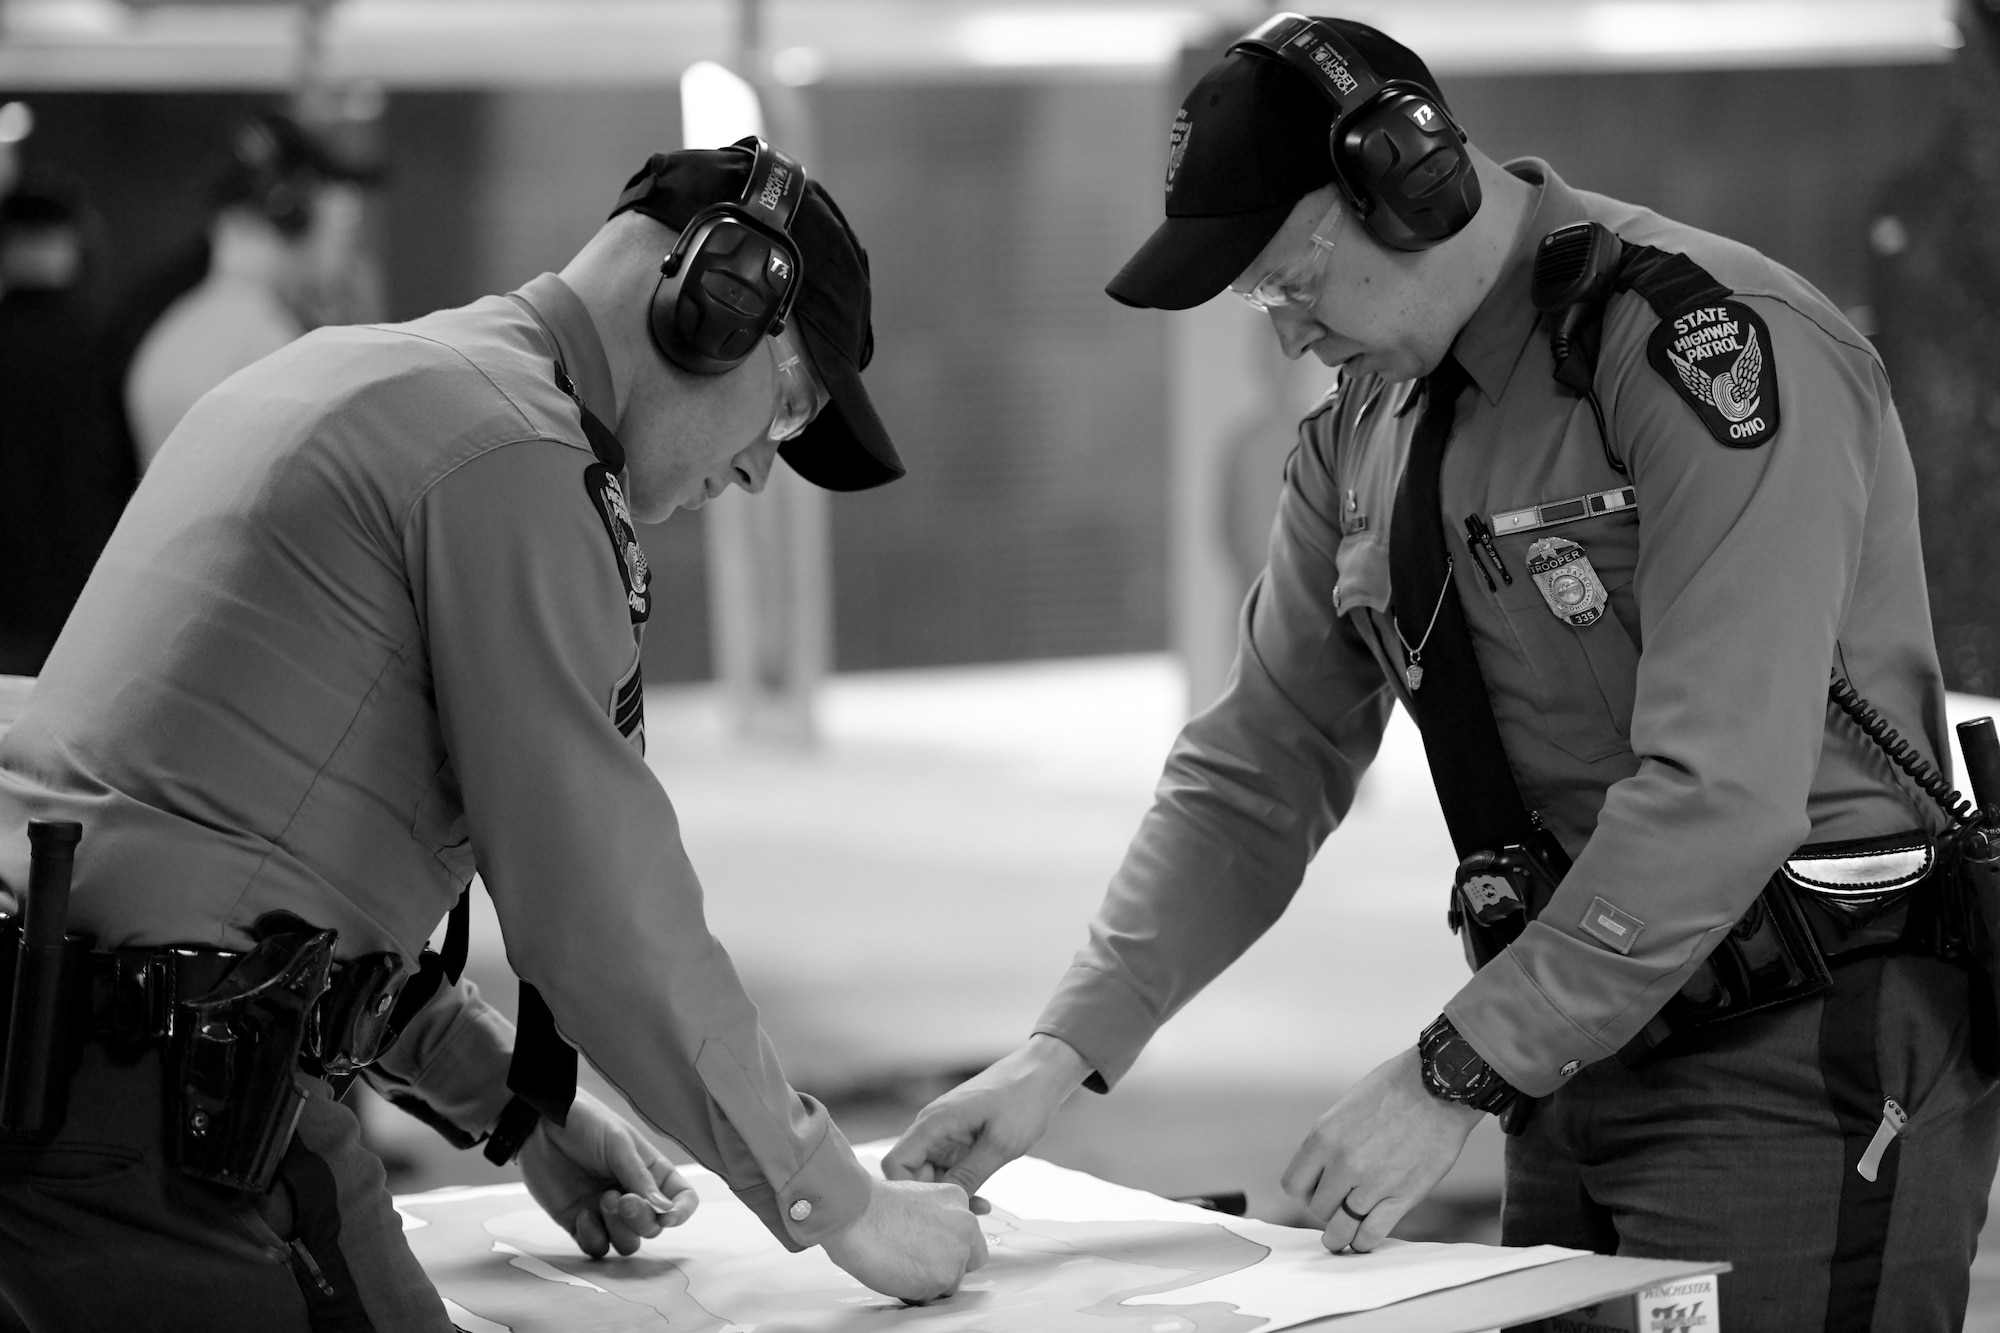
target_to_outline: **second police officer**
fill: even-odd
[[[1185,310],[1231,288],[1268,314],[1284,353],[1339,368],[1339,382],[1299,428],[1264,569],[1244,607],[1236,665],[1222,698],[1187,726],[1083,948],[1022,1047],[928,1107],[885,1163],[891,1174],[977,1186],[1037,1140],[1079,1082],[1102,1092],[1121,1078],[1153,1032],[1280,916],[1318,846],[1341,821],[1398,701],[1417,719],[1460,863],[1450,908],[1476,972],[1411,1046],[1365,1077],[1318,1120],[1283,1177],[1334,1249],[1372,1249],[1445,1174],[1484,1111],[1507,1125],[1504,1242],[1731,1262],[1721,1299],[1731,1329],[1957,1329],[2000,1140],[2000,1104],[1967,1053],[1967,980],[1919,941],[1943,815],[1852,717],[1864,696],[1933,767],[1948,762],[1943,691],[1929,627],[1911,462],[1880,362],[1863,336],[1808,282],[1748,247],[1569,185],[1539,159],[1497,164],[1463,140],[1421,59],[1369,27],[1281,14],[1231,49],[1189,94],[1170,133],[1165,222],[1109,285],[1129,305]]]

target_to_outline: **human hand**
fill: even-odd
[[[564,1127],[543,1119],[520,1148],[519,1161],[530,1196],[571,1234],[584,1254],[600,1259],[614,1246],[622,1256],[635,1253],[643,1239],[659,1235],[664,1228],[683,1224],[697,1209],[699,1198],[658,1147],[629,1122],[586,1091],[577,1090]]]
[[[1316,1123],[1280,1179],[1284,1189],[1323,1227],[1323,1244],[1334,1253],[1348,1247],[1363,1253],[1376,1247],[1411,1208],[1435,1187],[1456,1161],[1469,1134],[1484,1113],[1433,1096],[1424,1088],[1419,1053],[1413,1048],[1380,1065],[1346,1093]]]
[[[985,1239],[968,1205],[967,1193],[955,1184],[934,1184],[903,1180],[872,1180],[869,1205],[860,1218],[821,1243],[826,1253],[838,1266],[875,1291],[916,1304],[948,1296],[956,1290],[965,1273],[981,1267],[988,1259]]]
[[[1044,1136],[1058,1109],[1091,1071],[1081,1055],[1062,1040],[1040,1033],[979,1074],[931,1102],[882,1161],[883,1175],[892,1180],[947,1181],[972,1194],[1000,1167],[1031,1149]]]

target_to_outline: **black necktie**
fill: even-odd
[[[1424,383],[1424,400],[1392,518],[1390,559],[1394,626],[1422,673],[1409,695],[1443,812],[1459,857],[1528,840],[1533,829],[1504,751],[1451,572],[1453,558],[1441,512],[1440,481],[1442,459],[1451,435],[1456,403],[1470,376],[1449,354]]]

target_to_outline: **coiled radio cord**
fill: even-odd
[[[1893,764],[1904,772],[1937,804],[1958,828],[1968,830],[1980,826],[1979,811],[1965,798],[1873,708],[1836,671],[1829,682],[1829,697],[1883,752]]]

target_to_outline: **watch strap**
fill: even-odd
[[[1419,1049],[1424,1085],[1430,1095],[1483,1112],[1501,1114],[1520,1097],[1520,1093],[1485,1061],[1442,1014],[1420,1034]]]

